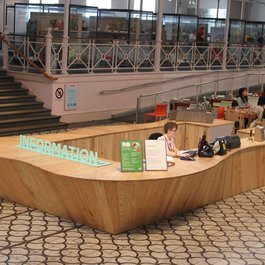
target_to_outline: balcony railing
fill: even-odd
[[[9,48],[7,53],[3,52],[4,56],[8,56],[8,60],[4,60],[4,68],[9,68],[16,71],[31,72],[35,71],[33,67],[16,51],[18,50],[49,74],[74,73],[87,73],[120,72],[155,71],[155,51],[156,47],[155,42],[147,42],[137,41],[131,42],[114,40],[106,41],[78,39],[64,42],[58,38],[54,39],[48,33],[46,37],[33,37],[13,35],[3,35],[17,50]],[[211,43],[206,46],[196,45],[197,44],[189,45],[184,43],[162,44],[159,61],[160,71],[200,70],[227,69],[239,69],[248,67],[261,66],[265,65],[265,50],[263,47],[235,45],[227,47],[220,43]],[[68,63],[63,64],[63,50],[66,49],[67,58],[64,60]]]

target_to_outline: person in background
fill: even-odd
[[[205,34],[205,28],[204,26],[200,26],[197,33],[197,40],[198,44],[202,45],[204,44],[206,40],[205,37],[206,37]]]
[[[192,30],[189,35],[189,42],[192,46],[196,41],[196,39],[195,30]]]
[[[239,108],[248,109],[253,109],[253,110],[257,115],[257,119],[253,121],[250,125],[250,127],[254,127],[257,123],[258,122],[262,120],[263,112],[263,108],[260,106],[252,106],[248,101],[248,95],[247,88],[243,87],[238,90],[238,95],[237,99],[238,105]]]
[[[234,109],[238,108],[239,105],[237,100],[233,100],[231,104],[232,109]]]
[[[257,105],[262,107],[263,109],[263,119],[265,119],[265,87],[264,87],[262,92],[259,98],[258,99]]]
[[[238,103],[238,107],[241,108],[249,108],[250,106],[250,104],[248,102],[248,95],[247,88],[243,87],[238,90],[238,94],[237,99],[236,99]]]
[[[159,136],[158,140],[164,140],[166,144],[166,147],[167,155],[173,157],[188,157],[189,155],[187,153],[183,154],[179,151],[175,145],[174,140],[174,139],[176,136],[176,135],[178,128],[177,124],[174,122],[167,122],[164,126],[164,133],[160,138]]]
[[[165,43],[167,40],[167,32],[165,26],[166,25],[162,25],[162,29],[161,36],[162,43]]]

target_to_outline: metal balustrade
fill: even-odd
[[[154,107],[158,102],[165,102],[169,103],[172,98],[173,93],[176,99],[182,101],[179,97],[179,93],[187,89],[191,90],[191,95],[195,96],[195,99],[198,104],[199,100],[199,97],[206,99],[206,94],[213,96],[213,98],[216,98],[218,92],[225,93],[232,99],[234,90],[232,86],[230,89],[218,91],[220,83],[229,81],[232,83],[234,79],[240,79],[245,78],[246,87],[248,87],[248,83],[249,77],[257,77],[257,80],[261,80],[260,81],[261,90],[263,90],[263,83],[265,73],[264,73],[262,68],[255,68],[255,70],[251,70],[254,72],[240,73],[235,76],[225,77],[221,78],[219,77],[214,80],[196,83],[173,88],[161,91],[154,92],[146,94],[142,94],[137,96],[136,109],[136,117],[135,122],[140,123],[141,118],[140,118],[142,111],[146,106],[143,106],[143,101],[147,99],[153,99],[153,103]],[[204,95],[200,88],[206,85],[212,85],[211,90],[210,88]],[[119,89],[121,90],[103,91],[100,93],[104,94],[108,92],[108,94],[121,92],[125,89]],[[167,84],[176,82],[176,77],[162,82]],[[216,74],[216,72],[214,71],[208,74]],[[245,70],[241,70],[242,72]]]
[[[52,74],[71,73],[125,72],[150,71],[155,71],[155,51],[156,47],[154,41],[148,42],[135,41],[130,43],[126,41],[109,40],[111,41],[85,40],[80,39],[76,40],[71,40],[66,44],[68,53],[67,64],[67,69],[63,69],[63,41],[57,38],[53,41],[51,36],[41,37],[33,37],[13,35],[5,35],[14,46],[23,53],[37,65]],[[265,64],[265,48],[252,46],[248,47],[240,45],[230,46],[225,50],[224,45],[211,43],[206,46],[202,46],[194,44],[190,45],[183,43],[176,43],[174,44],[165,44],[161,46],[160,65],[160,71],[196,70],[233,69],[239,69],[247,67],[252,67]],[[17,71],[30,72],[34,71],[30,64],[10,48],[6,54],[8,55],[8,64],[4,67]],[[226,62],[223,61],[225,51],[226,53]]]

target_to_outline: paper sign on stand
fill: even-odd
[[[146,164],[146,170],[167,170],[168,168],[167,160],[166,149],[165,141],[159,140],[145,140],[145,144]]]

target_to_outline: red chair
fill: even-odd
[[[146,119],[148,115],[149,116],[155,117],[155,121],[157,121],[158,118],[167,117],[167,107],[168,107],[167,103],[160,103],[162,104],[157,104],[155,108],[155,111],[150,113],[145,113],[144,116],[144,123],[146,123]]]
[[[218,107],[217,112],[217,119],[225,119],[225,108],[223,106],[219,106],[221,107]]]

